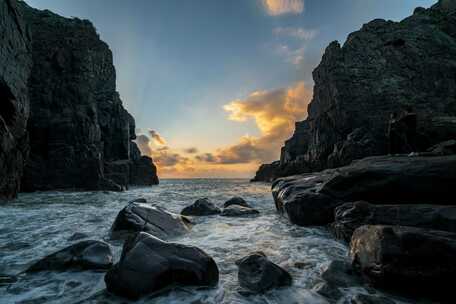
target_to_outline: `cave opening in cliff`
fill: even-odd
[[[9,87],[3,79],[0,79],[0,117],[5,121],[6,125],[11,125],[14,120],[16,111],[14,106],[15,98],[11,91]]]

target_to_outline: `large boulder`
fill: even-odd
[[[113,257],[110,246],[106,243],[101,241],[86,240],[88,241],[82,241],[47,256],[32,264],[25,272],[50,271],[54,270],[59,271],[64,271],[72,269],[107,269],[111,267],[113,263]]]
[[[456,265],[453,260],[456,255],[456,234],[447,232],[402,226],[363,226],[354,231],[350,246],[350,253],[353,267],[358,271],[374,286],[398,291],[415,296],[420,295],[430,296],[436,299],[444,299],[454,295],[454,278],[456,274]]]
[[[238,205],[244,207],[251,208],[251,206],[241,197],[232,197],[232,198],[228,200],[224,203],[223,207],[226,208],[233,205]]]
[[[0,200],[15,198],[20,188],[20,182],[26,160],[28,156],[29,147],[26,127],[29,116],[29,97],[27,85],[32,65],[31,40],[30,31],[23,19],[23,15],[19,8],[17,0],[5,0],[0,2],[0,26],[1,30],[0,41]]]
[[[359,227],[366,225],[390,225],[407,226],[424,228],[447,231],[456,233],[456,206],[420,205],[374,205],[361,201],[360,202],[348,203],[342,205],[336,208],[335,213],[335,222],[331,225],[331,229],[337,238],[350,242],[353,232]]]
[[[182,286],[195,286],[212,287],[217,285],[219,278],[219,272],[216,264],[213,259],[200,249],[196,247],[183,245],[174,243],[167,243],[145,232],[141,232],[130,238],[125,243],[122,252],[120,260],[105,276],[105,280],[108,291],[120,296],[133,299],[137,299],[145,295],[160,291],[165,288],[175,285]]]
[[[220,214],[221,210],[211,202],[210,202],[208,198],[202,198],[197,200],[196,200],[193,204],[184,208],[181,212],[182,215],[187,216],[204,216]]]
[[[162,239],[167,239],[184,234],[189,230],[191,223],[189,219],[184,216],[171,213],[157,206],[146,204],[146,200],[142,199],[138,199],[131,202],[119,212],[111,228],[111,239],[122,239],[135,234],[138,232],[146,232]]]
[[[296,168],[295,160],[308,164],[300,166],[302,171],[290,174],[303,173],[346,165],[354,160],[369,156],[386,154],[388,149],[387,130],[392,113],[400,114],[411,107],[416,116],[415,136],[408,138],[413,150],[422,151],[439,142],[456,138],[456,107],[454,101],[456,97],[455,85],[456,81],[455,67],[456,61],[456,17],[454,13],[454,0],[442,0],[431,8],[415,10],[414,14],[399,22],[376,19],[362,26],[360,30],[350,34],[343,45],[335,41],[327,47],[320,63],[313,73],[314,85],[313,98],[308,108],[308,115],[305,121],[297,123],[295,132],[282,149],[280,161],[273,166],[261,167],[255,179],[260,179],[264,176],[269,179],[289,175],[285,167]]]
[[[259,215],[260,212],[257,210],[252,208],[240,206],[238,205],[232,205],[223,209],[220,215],[222,216],[229,217],[246,217],[255,216]]]
[[[270,290],[276,288],[288,286],[292,285],[292,278],[290,274],[279,266],[269,260],[263,252],[255,252],[237,261],[236,263],[239,268],[238,273],[238,279],[240,286],[254,293],[262,293]]]

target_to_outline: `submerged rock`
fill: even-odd
[[[89,240],[77,243],[45,257],[36,262],[29,267],[25,272],[50,271],[54,270],[59,271],[65,271],[71,269],[106,269],[110,268],[113,262],[113,258],[110,246],[106,242]]]
[[[262,293],[272,289],[292,285],[292,278],[289,273],[269,260],[263,252],[256,252],[235,262],[239,266],[238,279],[240,286],[254,293]]]
[[[453,279],[456,274],[456,265],[453,260],[456,255],[456,234],[447,232],[410,227],[398,226],[363,226],[355,230],[351,241],[350,252],[353,267],[358,271],[375,287],[380,287],[397,291],[414,296],[421,295],[429,296],[437,300],[446,298],[454,295],[454,286]]]
[[[335,222],[331,225],[331,229],[337,238],[350,242],[353,232],[359,227],[365,225],[393,225],[417,227],[456,232],[456,206],[416,205],[417,204],[407,205],[374,205],[360,201],[362,202],[348,203],[344,204],[336,208],[335,213]]]
[[[232,217],[242,217],[255,216],[259,214],[260,213],[258,210],[251,208],[241,206],[237,205],[232,205],[228,207],[227,207],[222,210],[221,216]]]
[[[145,204],[146,200],[144,199],[139,199],[131,202],[119,212],[111,228],[111,239],[122,239],[139,232],[147,232],[159,238],[165,239],[184,234],[189,230],[191,223],[189,219],[184,216],[171,213],[157,206]]]
[[[243,198],[239,197],[234,197],[225,202],[223,207],[226,208],[233,205],[236,205],[244,207],[251,208],[251,207]]]
[[[218,284],[219,276],[218,268],[214,260],[203,251],[197,247],[165,242],[147,233],[141,232],[125,241],[120,260],[105,276],[105,280],[108,291],[120,296],[132,299],[137,299],[145,295],[160,291],[165,288],[173,285],[184,286],[194,286],[213,287]]]
[[[189,216],[204,216],[220,214],[221,210],[211,202],[210,202],[208,198],[202,198],[197,200],[193,203],[193,204],[184,208],[181,212],[182,215]]]

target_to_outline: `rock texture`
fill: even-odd
[[[31,47],[31,39],[29,29],[24,22],[21,11],[18,9],[16,0],[2,0],[0,4],[0,26],[1,30],[0,41],[0,200],[15,198],[20,187],[20,181],[29,148],[26,128],[29,115],[29,102],[27,82],[30,74],[32,64]]]
[[[437,300],[453,300],[454,290],[453,278],[456,274],[456,266],[454,262],[454,257],[456,253],[456,234],[447,232],[400,226],[362,226],[356,230],[352,238],[350,252],[353,266],[374,286],[396,290],[415,296],[423,295],[432,297]]]
[[[26,270],[27,272],[46,271],[54,270],[59,271],[64,271],[72,269],[107,269],[111,267],[113,263],[113,258],[110,246],[106,242],[89,240],[77,243],[52,254],[41,259],[32,265]]]
[[[362,202],[348,203],[344,204],[336,208],[335,213],[335,222],[331,225],[331,229],[337,238],[350,242],[353,232],[358,228],[364,225],[389,225],[408,226],[447,231],[456,233],[456,206],[418,205],[413,204],[409,205],[375,205],[360,201]]]
[[[212,287],[217,285],[219,278],[219,273],[218,268],[214,260],[203,251],[197,247],[165,242],[147,233],[141,232],[126,241],[123,248],[120,260],[106,275],[105,279],[107,290],[117,295],[133,299],[137,299],[145,295],[160,291],[165,288],[175,285],[182,286],[193,286]]]
[[[116,76],[110,49],[100,38],[92,24],[86,20],[64,18],[49,11],[40,11],[29,7],[22,2],[21,7],[32,34],[32,47],[33,67],[29,81],[30,99],[30,117],[27,127],[30,139],[30,156],[23,176],[22,191],[46,190],[64,188],[122,190],[130,184],[157,184],[155,169],[150,159],[144,159],[132,152],[132,142],[136,137],[134,119],[124,108],[116,90]],[[144,173],[147,166],[150,176]]]
[[[181,212],[182,215],[187,216],[206,216],[220,214],[221,212],[220,208],[219,208],[215,205],[207,198],[203,198],[196,200],[193,204],[184,208]]]
[[[433,144],[456,137],[456,46],[456,9],[452,1],[442,0],[430,9],[417,8],[413,15],[400,22],[387,21],[378,19],[365,24],[360,30],[349,35],[343,47],[337,42],[331,43],[327,48],[321,62],[313,73],[314,83],[314,97],[308,108],[308,117],[305,121],[297,123],[295,133],[285,144],[282,150],[280,162],[261,167],[255,179],[267,181],[278,177],[321,170],[327,168],[343,166],[354,160],[368,156],[386,154],[388,149],[387,134],[388,123],[391,114],[400,112],[411,105],[417,117],[417,132],[413,149],[417,151],[424,151]]]
[[[452,197],[452,189],[456,183],[456,155],[431,157],[419,156],[383,156],[371,157],[356,161],[350,165],[336,169],[331,169],[317,173],[305,174],[276,180],[272,186],[273,195],[277,210],[287,216],[291,222],[300,225],[325,225],[334,221],[334,210],[343,203],[364,200],[377,204],[389,204],[393,201],[397,204],[423,204],[454,205],[455,203]]]
[[[123,239],[139,232],[146,232],[162,239],[166,239],[186,233],[189,229],[191,225],[190,221],[184,216],[173,214],[157,206],[146,204],[146,199],[139,199],[128,203],[128,205],[119,212],[111,228],[111,239]]]

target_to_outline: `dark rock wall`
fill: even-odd
[[[456,137],[456,18],[454,1],[443,0],[430,9],[417,8],[413,15],[400,22],[394,22],[377,19],[363,26],[361,30],[350,34],[345,44],[341,47],[338,42],[331,43],[327,48],[321,62],[313,74],[315,83],[313,99],[308,109],[308,119],[297,124],[296,131],[292,138],[286,142],[281,154],[281,167],[294,166],[296,160],[307,163],[300,173],[345,165],[356,159],[372,155],[379,155],[387,153],[387,129],[390,113],[402,111],[406,106],[412,106],[417,115],[417,127],[416,150],[421,151],[438,142]]]
[[[18,9],[16,0],[1,0],[0,5],[0,127],[0,200],[15,198],[20,186],[20,179],[28,152],[28,142],[26,128],[27,121],[29,114],[29,103],[27,83],[32,64],[30,51],[31,47],[30,34],[28,29],[23,21],[21,13]]]
[[[116,91],[116,75],[111,52],[107,44],[101,41],[93,25],[86,20],[64,18],[49,11],[40,11],[21,4],[25,18],[31,29],[33,44],[33,69],[29,80],[31,116],[28,125],[31,152],[24,174],[22,190],[27,191],[73,188],[78,189],[100,189],[119,190],[128,186],[130,173],[130,141],[135,138],[133,117],[123,108],[119,95]],[[126,164],[118,163],[123,160]]]

